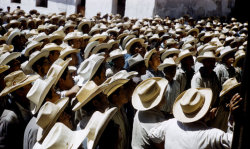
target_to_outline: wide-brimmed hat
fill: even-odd
[[[212,51],[206,51],[204,52],[203,52],[197,57],[196,61],[201,62],[205,59],[215,59],[217,62],[219,59],[219,58],[215,56],[214,52]]]
[[[24,50],[24,54],[27,58],[29,56],[29,52],[33,49],[35,48],[43,45],[43,42],[39,42],[34,40],[32,40],[27,46]]]
[[[36,51],[34,52],[30,55],[29,60],[21,64],[21,67],[24,72],[30,74],[30,73],[34,73],[33,68],[32,70],[32,66],[35,62],[44,57],[48,57],[49,53],[49,51],[45,50],[43,51]]]
[[[64,48],[54,43],[49,43],[45,45],[41,50],[42,51],[46,50],[49,51],[60,51]]]
[[[63,30],[64,32],[67,28],[71,27],[75,28],[76,26],[76,24],[73,24],[75,23],[71,21],[67,21],[63,28]]]
[[[106,32],[101,33],[103,34],[98,34],[100,33],[96,34],[89,39],[89,43],[93,41],[95,41],[101,39],[104,41],[108,36]]]
[[[94,112],[85,128],[86,129],[88,130],[89,129],[90,131],[87,136],[87,147],[85,148],[92,149],[96,148],[96,146],[99,140],[102,135],[103,132],[107,126],[109,122],[118,110],[117,107],[114,107],[107,110],[103,113],[102,113],[98,111]]]
[[[45,79],[44,80],[40,78],[35,81],[32,87],[29,91],[26,96],[31,102],[30,108],[32,113],[33,114],[37,113],[37,112],[42,105],[43,102],[47,94],[54,83],[56,78],[56,76],[50,76]]]
[[[164,93],[168,84],[168,81],[164,78],[157,77],[153,77],[143,81],[136,87],[132,95],[132,103],[133,107],[137,110],[143,111],[151,109],[157,106],[161,101],[164,95]]]
[[[181,52],[180,52],[176,61],[178,63],[180,63],[182,59],[186,58],[184,57],[193,56],[194,54],[194,52],[190,52],[187,48],[186,50],[181,50]]]
[[[14,50],[14,46],[12,45],[11,45],[4,44],[0,45],[0,55],[2,55],[4,53],[8,52],[12,52]]]
[[[171,38],[167,40],[167,44],[165,45],[168,45],[177,44],[177,40],[176,42],[173,38]]]
[[[139,54],[136,54],[132,56],[128,59],[128,64],[130,69],[131,68],[135,65],[141,62],[145,62],[144,61],[143,57]]]
[[[199,39],[202,41],[204,41],[205,38],[212,37],[214,36],[213,33],[209,32],[205,32],[205,34]]]
[[[71,46],[67,46],[67,47],[63,49],[60,53],[60,54],[59,58],[63,59],[68,55],[72,53],[79,53],[80,51],[80,49],[72,48]]]
[[[131,40],[134,38],[136,38],[136,36],[132,34],[129,34],[123,39],[122,44],[123,45],[121,45],[123,49],[126,49],[126,44]]]
[[[109,62],[113,60],[114,59],[115,59],[119,57],[123,57],[127,52],[120,49],[118,49],[111,51],[109,54],[109,56],[106,61]]]
[[[68,66],[68,65],[72,59],[73,58],[68,58],[64,61],[63,59],[59,58],[52,64],[52,65],[48,71],[47,75],[46,73],[46,79],[49,76],[56,76],[56,78],[54,82],[54,85],[56,85],[58,81],[61,77],[63,73]]]
[[[17,20],[11,20],[6,26],[7,29],[10,28],[11,25],[15,24],[19,25],[18,26],[22,23]]]
[[[62,31],[64,30],[58,30],[49,35],[49,38],[50,42],[54,41],[56,39],[64,39],[65,35],[66,36],[64,32]]]
[[[168,56],[172,54],[179,54],[180,52],[180,50],[175,48],[171,48],[166,50],[165,51],[161,56],[161,60],[164,61],[164,59]]]
[[[15,71],[7,75],[4,79],[4,81],[6,85],[5,87],[0,94],[0,96],[4,96],[24,86],[29,84],[39,78],[39,75],[26,75],[22,72],[24,71],[18,70],[20,71]]]
[[[233,65],[235,66],[233,67],[237,67],[237,65],[238,61],[244,58],[245,58],[246,54],[244,50],[238,50],[235,54],[235,61]]]
[[[183,50],[188,49],[189,50],[195,47],[193,46],[195,45],[192,45],[189,43],[185,44],[183,44],[182,47]]]
[[[1,65],[5,65],[9,63],[11,61],[15,59],[16,59],[16,58],[21,56],[21,53],[19,52],[15,52],[9,53],[11,52],[7,52],[3,54],[0,56],[0,63]]]
[[[113,80],[120,79],[130,79],[138,75],[138,72],[134,71],[127,72],[126,70],[122,70],[118,72],[112,76],[110,82]]]
[[[4,72],[10,68],[10,66],[6,65],[0,65],[0,74]]]
[[[105,57],[100,55],[95,54],[93,55],[87,59],[82,62],[79,67],[77,71],[78,75],[79,73],[80,78],[79,82],[85,82],[92,79],[92,78],[98,69],[104,61],[105,59]]]
[[[242,84],[238,82],[236,78],[231,78],[227,79],[224,83],[223,82],[222,89],[219,96],[221,97],[228,93],[229,91],[241,85]]]
[[[86,47],[84,51],[84,58],[87,59],[89,57],[90,53],[94,47],[98,45],[100,43],[97,41],[92,41],[94,42],[89,42]]]
[[[33,38],[32,40],[34,40],[39,42],[47,38],[49,39],[49,36],[43,32],[40,33]]]
[[[190,29],[187,33],[187,35],[189,35],[193,32],[196,32],[198,36],[199,32],[199,29],[197,28],[194,28]]]
[[[142,44],[143,46],[144,40],[145,39],[136,38],[134,38],[130,40],[126,43],[125,49],[127,50],[127,53],[130,53],[131,46],[135,43],[138,42]]]
[[[78,27],[78,31],[82,31],[82,26],[86,24],[90,27],[91,27],[91,21],[87,20],[83,20],[79,23]]]
[[[204,117],[209,110],[209,109],[211,105],[213,94],[211,89],[209,88],[191,88],[181,93],[176,99],[173,105],[173,114],[176,119],[181,122],[186,123],[191,123],[199,120]]]
[[[69,98],[67,97],[65,98],[60,99],[55,103],[53,103],[49,101],[45,102],[43,106],[40,109],[37,116],[36,124],[38,125],[37,140],[37,141],[42,142],[45,137],[46,137],[50,130],[56,122],[59,117],[66,107],[69,101]]]
[[[153,49],[147,52],[146,53],[144,57],[145,65],[147,67],[150,65],[148,63],[151,57],[154,53],[157,53],[156,49]]]
[[[222,61],[223,57],[232,52],[236,52],[234,51],[238,48],[232,48],[229,46],[224,47],[222,50],[221,48],[220,54],[220,58]]]
[[[111,79],[109,83],[108,82],[107,86],[103,92],[108,96],[109,96],[114,92],[120,87],[122,86],[129,81],[129,79],[119,78],[118,77],[118,76],[114,77],[111,77]]]
[[[168,58],[164,59],[163,63],[158,66],[158,70],[162,71],[164,68],[171,66],[177,66],[177,65],[173,59],[174,58]]]
[[[87,84],[86,82],[78,92],[76,96],[76,97],[78,101],[78,103],[74,106],[72,110],[75,111],[79,110],[79,109],[85,105],[92,99],[104,90],[107,86],[107,84],[105,83],[102,84],[98,86],[99,85],[96,85],[94,81],[88,81]]]
[[[74,39],[78,39],[81,37],[79,36],[78,36],[77,32],[72,32],[68,33],[64,38],[64,41],[66,41]]]
[[[100,53],[98,52],[102,49],[108,49],[108,51],[111,47],[111,45],[107,43],[103,43],[99,44],[93,48],[91,55],[92,54]]]
[[[43,149],[47,148],[60,149],[68,149],[69,147],[72,149],[77,149],[81,144],[88,134],[89,133],[89,129],[85,129],[76,131],[73,131],[63,124],[64,123],[57,122],[51,129],[47,136],[44,140],[42,144],[39,144],[38,142],[34,145],[33,149]]]
[[[19,29],[15,29],[13,30],[12,30],[7,39],[6,43],[9,45],[13,44],[12,43],[13,38],[17,36],[20,36],[21,35],[21,31]]]

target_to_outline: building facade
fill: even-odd
[[[215,16],[227,16],[235,6],[235,0],[0,0],[0,7],[6,11],[8,5],[10,6],[12,11],[18,6],[19,6],[28,13],[31,9],[35,9],[42,13],[46,14],[49,13],[53,13],[66,12],[68,15],[74,13],[82,13],[88,18],[94,16],[98,11],[103,15],[107,13],[118,13],[124,16],[141,18],[146,17],[152,17],[155,15],[159,15],[162,17],[168,16],[173,17],[178,17],[188,14],[194,17],[201,17],[214,15]]]

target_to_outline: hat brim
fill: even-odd
[[[195,54],[193,52],[189,52],[181,56],[176,59],[176,63],[180,63],[182,59],[183,59],[189,56],[193,56]]]
[[[162,71],[164,68],[172,66],[178,66],[175,64],[163,64],[165,63],[161,64],[158,66],[158,70]]]
[[[11,67],[7,65],[1,65],[0,68],[0,74],[6,71]]]
[[[155,78],[151,78],[149,79],[154,79],[160,87],[161,90],[160,91],[159,95],[153,100],[149,102],[145,102],[147,103],[141,101],[140,96],[138,94],[138,86],[148,80],[148,79],[141,82],[135,89],[132,95],[132,103],[133,107],[137,110],[144,111],[151,109],[157,106],[161,101],[164,95],[166,88],[168,84],[168,81],[166,79],[158,77],[153,77]]]
[[[59,58],[63,59],[68,55],[72,53],[79,53],[80,51],[80,49],[69,49],[71,50],[67,50],[65,53],[62,49],[61,53],[62,51],[62,54],[60,54]]]
[[[232,48],[232,49],[226,52],[221,55],[220,56],[221,61],[223,58],[223,57],[232,52],[235,52],[237,48]]]
[[[235,88],[236,88],[242,84],[240,83],[235,84],[237,85],[231,86],[231,87],[227,89],[223,89],[220,93],[219,97],[221,97],[228,93],[229,91]]]
[[[1,65],[5,65],[9,63],[11,61],[15,59],[16,59],[16,58],[21,56],[21,53],[19,52],[12,52],[14,53],[10,53],[10,55],[9,55],[1,62],[0,63]]]
[[[40,77],[39,75],[30,75],[32,76],[27,76],[27,78],[22,83],[14,85],[13,86],[4,88],[0,94],[0,96],[4,96],[7,95],[7,94],[12,92],[24,86],[29,84],[34,81]]]
[[[183,111],[180,103],[181,101],[180,99],[182,98],[186,91],[182,92],[176,99],[173,105],[173,114],[176,119],[181,122],[186,123],[191,123],[199,120],[205,116],[209,109],[212,101],[213,94],[211,89],[207,88],[197,88],[199,92],[203,95],[204,95],[205,100],[203,105],[199,111],[189,114],[185,114],[184,111]]]
[[[43,57],[48,57],[49,53],[49,51],[45,50],[47,51],[43,51],[34,57],[30,60],[28,61],[26,65],[27,69],[32,70],[32,66],[35,62]]]
[[[130,80],[128,79],[119,79],[117,80],[116,80],[110,83],[104,91],[103,90],[104,94],[106,94],[108,96],[110,96],[112,93],[125,84]]]
[[[45,129],[43,129],[40,127],[38,128],[37,137],[37,141],[41,143],[45,138],[49,132],[56,122],[58,118],[59,118],[61,114],[67,106],[68,102],[69,102],[69,98],[68,97],[64,97],[66,98],[59,99],[55,104],[60,107],[60,109],[54,118],[48,125]]]
[[[240,56],[235,58],[235,62],[233,64],[234,67],[237,67],[238,61],[244,58],[245,58],[245,56],[247,55],[244,54],[240,55]]]
[[[219,61],[221,59],[217,57],[201,56],[198,56],[196,60],[196,61],[201,62],[203,61],[201,60],[208,59],[215,59],[215,61]]]

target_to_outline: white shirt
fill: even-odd
[[[175,118],[168,120],[161,123],[150,130],[150,132],[149,136],[154,142],[159,143],[163,141],[165,141],[164,149],[169,149],[218,149],[223,148],[227,149],[231,148],[232,138],[233,134],[230,132],[226,133],[216,128],[212,128],[207,126],[205,123],[198,121],[199,122],[190,123],[186,123],[186,124],[178,121]]]

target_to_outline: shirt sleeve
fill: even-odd
[[[163,123],[160,123],[154,127],[150,129],[149,133],[149,137],[152,141],[156,143],[160,143],[165,140],[165,136],[166,128],[167,124],[166,126],[166,122],[161,122]]]

